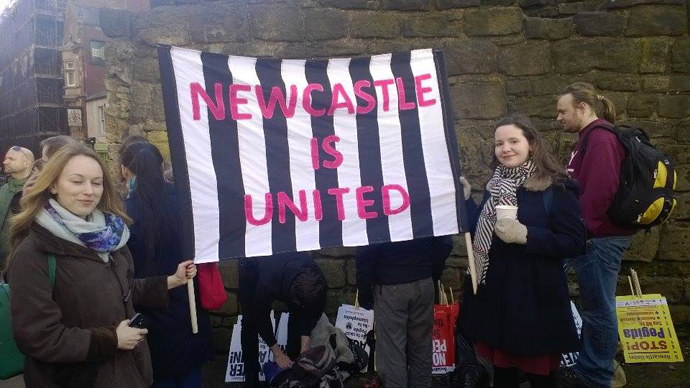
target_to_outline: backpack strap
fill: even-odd
[[[52,254],[47,255],[48,261],[48,272],[51,288],[53,291],[55,286],[56,270],[56,259],[54,255]]]
[[[598,128],[601,128],[610,132],[617,136],[616,127],[613,125],[606,123],[605,124],[601,124],[594,127],[588,131],[588,132],[582,140],[582,145],[580,148],[580,152],[583,157],[586,152],[586,149],[588,144],[589,138],[594,130]]]

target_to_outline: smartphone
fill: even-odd
[[[139,328],[141,329],[146,328],[148,322],[144,315],[140,313],[137,313],[131,318],[129,326],[135,328]]]

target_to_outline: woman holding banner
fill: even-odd
[[[467,202],[474,238],[473,248],[479,286],[475,296],[469,281],[466,284],[459,322],[460,331],[476,342],[477,353],[494,363],[494,387],[519,387],[518,375],[520,370],[525,372],[533,388],[557,386],[552,372],[559,367],[561,353],[579,350],[579,342],[571,310],[566,275],[563,268],[565,258],[580,256],[585,250],[585,231],[578,202],[578,186],[570,180],[556,159],[547,149],[539,133],[525,116],[516,115],[500,119],[496,125],[494,140],[495,154],[493,166],[495,170],[477,215],[477,208],[470,198]],[[462,179],[465,188],[470,185]]]
[[[45,166],[30,192],[22,198],[23,211],[15,216],[9,233],[13,251],[10,257],[8,276],[11,287],[11,305],[13,332],[19,349],[25,354],[24,375],[27,387],[150,387],[153,379],[145,329],[130,327],[130,320],[134,315],[134,304],[164,308],[168,301],[168,290],[183,285],[196,274],[196,267],[190,260],[174,267],[172,276],[162,276],[136,280],[132,278],[134,268],[131,256],[126,246],[130,234],[126,224],[130,220],[124,212],[113,182],[100,159],[93,150],[78,144],[70,144],[59,150]]]
[[[159,150],[152,144],[140,141],[131,143],[122,152],[120,156],[122,174],[126,181],[129,192],[125,203],[128,215],[133,219],[130,238],[127,244],[134,261],[134,278],[158,276],[171,272],[183,260],[182,247],[182,238],[178,229],[177,204],[174,186],[164,180],[163,158]],[[201,364],[213,358],[213,346],[210,319],[197,297],[197,316],[199,332],[193,335],[191,324],[189,301],[187,291],[181,288],[170,291],[168,307],[164,309],[149,308],[142,306],[134,306],[149,319],[148,340],[152,358],[154,377],[154,387],[201,387]]]

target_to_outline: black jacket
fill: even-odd
[[[452,238],[449,236],[424,238],[415,240],[377,244],[357,248],[357,285],[359,292],[359,300],[362,307],[370,309],[373,305],[373,285],[391,285],[407,283],[431,277],[435,280],[439,279],[445,266],[445,262],[453,247]]]
[[[179,287],[169,291],[169,303],[167,309],[154,309],[143,306],[135,306],[136,310],[144,315],[149,321],[147,338],[149,342],[155,378],[179,375],[213,358],[213,344],[210,320],[208,313],[200,307],[198,285],[195,278],[197,315],[199,334],[192,334],[187,287]],[[130,238],[127,244],[134,260],[135,278],[147,277],[157,275],[170,275],[174,273],[179,263],[188,259],[182,256],[181,237],[175,231],[155,243],[155,257],[150,257],[144,244],[141,221],[144,216],[142,208],[144,204],[138,199],[133,197],[126,200],[127,212],[134,222],[130,229]],[[165,190],[168,201],[170,216],[176,219],[178,210],[174,186],[167,183]],[[155,260],[155,265],[148,265],[150,260]]]
[[[564,259],[583,255],[586,248],[585,230],[578,201],[578,188],[576,183],[569,181],[560,186],[552,186],[550,181],[546,184],[529,180],[518,191],[518,220],[528,228],[527,245],[505,243],[494,235],[489,254],[489,265],[485,284],[479,286],[477,296],[473,294],[469,279],[465,283],[463,301],[459,319],[459,328],[471,339],[481,341],[492,347],[520,355],[537,355],[575,351],[579,350],[579,342],[571,311],[566,274],[564,270]],[[479,211],[470,199],[467,203],[472,229],[476,227]],[[545,200],[546,190],[550,190],[551,200]],[[488,198],[488,194],[482,203],[481,209]]]

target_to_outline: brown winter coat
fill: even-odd
[[[167,277],[133,280],[133,259],[126,247],[113,252],[109,263],[105,263],[95,252],[85,247],[60,239],[41,226],[34,225],[31,232],[12,254],[8,276],[11,292],[12,327],[18,347],[26,356],[24,375],[27,387],[149,387],[153,381],[150,356],[147,342],[143,341],[132,351],[117,350],[116,326],[122,321],[134,316],[133,304],[164,308],[167,303]],[[54,290],[51,290],[48,274],[47,253],[56,256],[56,277]]]

